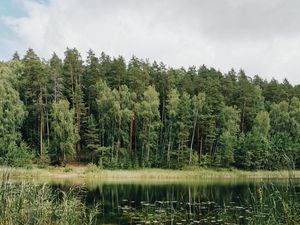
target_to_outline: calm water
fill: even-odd
[[[284,192],[287,185],[287,181],[232,181],[228,180],[224,181],[215,181],[195,182],[169,183],[116,183],[118,182],[108,183],[98,182],[86,183],[81,185],[85,191],[83,199],[88,205],[92,205],[96,203],[100,203],[102,212],[99,216],[99,224],[175,224],[223,224],[224,216],[221,212],[225,211],[231,218],[232,224],[247,224],[247,220],[252,211],[253,196],[264,187],[266,190],[270,190],[270,195],[274,189]],[[58,189],[66,190],[74,186],[71,181],[50,182],[54,189]],[[300,184],[299,180],[296,185]]]

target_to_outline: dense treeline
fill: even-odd
[[[127,64],[123,57],[113,58],[103,53],[98,57],[90,50],[85,62],[77,50],[67,48],[63,61],[54,53],[49,61],[41,59],[30,48],[22,59],[16,53],[10,61],[0,63],[0,163],[19,166],[29,164],[31,160],[63,165],[68,161],[92,162],[106,168],[160,167],[165,168],[181,168],[185,166],[208,166],[235,167],[245,169],[274,169],[287,167],[292,161],[298,169],[300,165],[300,85],[293,86],[286,80],[280,83],[274,79],[268,82],[257,76],[250,78],[241,69],[238,73],[232,70],[225,74],[206,66],[175,69],[166,67],[163,63],[152,63],[133,57]]]

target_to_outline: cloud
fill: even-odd
[[[14,31],[17,37],[16,49],[11,49],[12,53],[16,50],[23,52],[29,47],[34,48],[38,54],[48,59],[54,50],[62,57],[66,47],[77,47],[80,51],[86,53],[90,47],[98,54],[102,51],[114,56],[123,55],[127,60],[133,55],[152,60],[162,61],[171,66],[175,67],[206,64],[226,72],[233,67],[237,69],[242,68],[250,75],[258,74],[265,78],[271,79],[273,76],[280,80],[286,77],[294,84],[299,83],[298,72],[300,68],[300,30],[299,26],[300,20],[299,8],[300,2],[296,0],[285,1],[281,0],[268,1],[264,0],[186,0],[155,0],[151,1],[141,0],[114,0],[110,1],[98,0],[50,0],[46,3],[29,0],[19,0],[27,15],[19,18],[9,17],[1,17],[1,21]]]

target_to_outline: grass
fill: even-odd
[[[160,181],[164,180],[183,181],[189,180],[198,181],[205,179],[278,179],[288,179],[290,175],[288,170],[276,171],[248,171],[236,170],[218,169],[218,170],[198,168],[182,170],[158,169],[146,169],[124,170],[103,170],[91,164],[84,166],[79,166],[69,165],[66,167],[51,167],[39,168],[35,166],[29,169],[21,168],[0,167],[0,172],[9,171],[12,178],[53,178],[57,179],[72,178],[96,178],[109,181],[110,180],[127,180],[134,181],[147,180],[151,181],[156,180]],[[293,178],[300,178],[300,171],[295,171],[293,174]]]
[[[296,186],[291,182],[284,190],[280,190],[275,186],[268,187],[264,185],[260,186],[257,190],[256,193],[252,193],[252,215],[249,221],[249,224],[281,225],[282,224],[296,225],[300,224],[300,203],[299,194],[296,190]]]
[[[80,224],[89,225],[96,224],[97,207],[89,208],[83,204],[80,198],[80,193],[73,190],[66,192],[51,190],[47,185],[37,185],[23,182],[20,184],[10,182],[9,177],[9,173],[3,172],[0,187],[0,224],[3,225],[28,224],[45,225],[44,224],[52,225],[75,224],[73,225]]]

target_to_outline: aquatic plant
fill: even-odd
[[[188,225],[197,224],[208,225],[231,224],[255,225],[259,224],[270,225],[296,225],[300,224],[300,204],[299,193],[297,193],[297,185],[290,183],[285,187],[281,187],[271,184],[258,184],[255,192],[250,192],[251,196],[250,200],[244,203],[236,202],[231,202],[222,204],[211,201],[196,201],[192,200],[186,201],[169,201],[141,202],[137,205],[125,200],[120,207],[123,211],[123,215],[127,217],[130,224],[175,224],[179,225],[190,224]]]
[[[97,220],[96,216],[98,213],[98,206],[88,207],[81,201],[81,196],[80,191],[72,190],[65,192],[58,190],[52,190],[48,185],[36,185],[23,182],[21,183],[14,183],[9,181],[9,173],[3,173],[0,188],[0,224],[3,225],[29,224],[42,225],[46,224],[51,225],[81,224],[88,225],[96,224]]]

